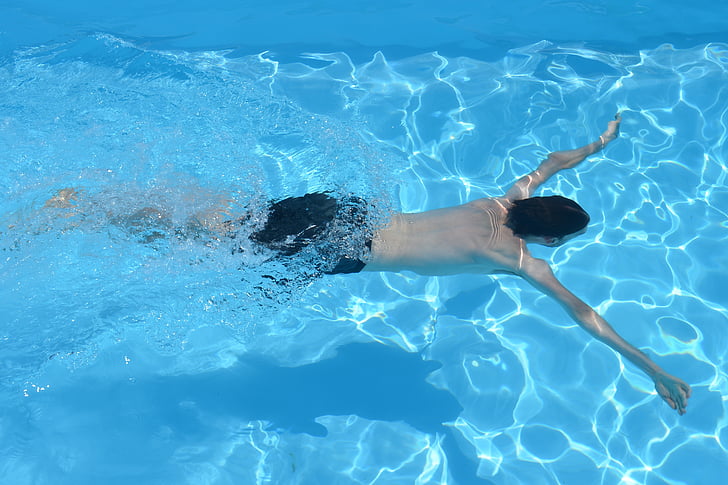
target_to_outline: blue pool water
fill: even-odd
[[[471,2],[246,2],[127,2],[113,7],[79,0],[64,5],[39,0],[0,3],[0,222],[0,483],[22,484],[719,484],[728,468],[726,414],[728,350],[726,284],[728,91],[728,7],[698,0],[679,10],[676,2],[515,2],[472,9]],[[169,235],[195,219],[221,220],[243,212],[262,217],[265,201],[321,190],[360,195],[376,203],[375,218],[397,211],[423,211],[501,193],[549,152],[594,141],[617,110],[623,113],[622,136],[604,152],[550,181],[542,192],[572,196],[593,216],[587,233],[557,250],[533,247],[534,255],[550,260],[560,281],[603,314],[623,336],[694,388],[687,415],[680,417],[656,397],[650,380],[604,345],[593,341],[554,303],[517,278],[469,275],[433,278],[389,273],[311,278],[306,263],[280,268],[231,250],[230,242],[206,235],[179,238]],[[72,208],[47,207],[47,201],[67,187],[78,193]],[[270,282],[269,274],[290,278],[285,288]]]

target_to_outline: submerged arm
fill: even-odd
[[[668,404],[680,414],[684,414],[691,391],[690,386],[681,380],[666,373],[645,354],[622,338],[607,322],[588,305],[575,296],[556,279],[548,264],[542,260],[531,258],[523,267],[522,276],[537,288],[558,301],[579,325],[595,338],[606,344],[626,358],[653,379],[657,392]]]
[[[536,170],[521,178],[506,192],[505,197],[511,200],[518,200],[530,197],[536,189],[553,175],[561,170],[571,168],[583,161],[587,157],[600,151],[609,143],[617,137],[621,116],[617,114],[614,120],[608,123],[608,127],[596,141],[576,149],[561,151],[550,153],[547,159],[542,162]]]

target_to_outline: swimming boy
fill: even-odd
[[[463,205],[420,213],[395,215],[387,226],[376,233],[371,244],[371,253],[362,271],[411,271],[425,275],[448,275],[462,273],[493,274],[503,273],[519,276],[547,295],[557,300],[577,323],[591,335],[617,351],[651,377],[660,396],[681,415],[685,412],[691,389],[689,385],[664,371],[643,353],[623,339],[603,318],[559,282],[546,262],[532,257],[527,248],[528,242],[555,247],[585,232],[589,217],[577,203],[559,196],[541,198],[532,196],[536,189],[558,171],[573,167],[617,138],[621,117],[617,115],[597,141],[577,149],[552,153],[534,171],[520,179],[501,197],[479,199]]]
[[[559,196],[533,197],[535,190],[558,171],[576,166],[587,157],[603,149],[617,137],[621,118],[617,115],[597,141],[576,149],[551,153],[534,171],[518,180],[503,196],[479,199],[463,205],[417,213],[395,215],[389,223],[361,243],[361,256],[337,254],[337,240],[359,237],[346,229],[366,225],[366,202],[355,196],[340,201],[322,192],[287,198],[272,204],[269,208],[266,221],[248,239],[269,250],[270,258],[286,260],[310,245],[318,246],[320,255],[326,256],[319,271],[330,274],[351,273],[362,271],[410,271],[424,275],[448,275],[464,273],[489,274],[508,274],[520,276],[544,293],[556,299],[583,329],[624,356],[653,379],[658,394],[679,414],[684,415],[691,390],[689,385],[664,371],[643,353],[619,336],[605,320],[559,282],[546,262],[531,256],[526,245],[532,243],[555,247],[585,232],[590,217],[577,203]],[[162,211],[146,207],[130,215],[111,218],[112,222],[134,233],[144,233],[143,242],[152,242],[170,231],[171,223]],[[221,222],[219,218],[195,217],[193,223],[173,231],[178,237],[195,237],[201,232],[208,232],[216,238],[228,235],[234,239],[236,224],[245,225],[247,217]],[[46,203],[46,207],[66,209],[73,208],[78,195],[74,189],[64,189]],[[244,252],[250,246],[243,244],[233,251]]]

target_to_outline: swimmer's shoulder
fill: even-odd
[[[506,226],[508,208],[513,204],[510,200],[504,197],[489,197],[475,200],[469,203],[471,207],[480,209],[489,215],[491,235],[486,243],[479,246],[477,255],[481,262],[492,267],[491,274],[501,274],[520,275],[523,262],[531,257],[524,240],[514,235],[511,229]]]
[[[512,205],[512,201],[504,196],[498,197],[487,197],[476,199],[465,204],[467,206],[479,207],[484,209],[495,208],[505,211]]]
[[[495,226],[494,229],[499,230],[499,226],[505,224],[508,209],[511,205],[511,202],[507,199],[503,197],[489,197],[474,200],[463,205],[462,207],[467,207],[487,214],[492,224]]]

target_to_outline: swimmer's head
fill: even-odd
[[[578,235],[583,234],[590,219],[582,207],[572,200],[559,196],[549,196],[547,197],[535,197],[514,201],[512,206],[508,210],[506,226],[510,228],[516,236],[520,237],[529,242],[536,242],[548,246],[558,246]]]

